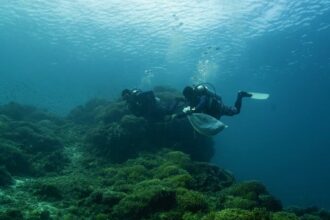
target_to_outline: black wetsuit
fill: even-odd
[[[146,91],[134,90],[130,96],[126,99],[128,106],[129,109],[134,115],[143,117],[147,119],[148,120],[162,120],[164,117],[166,113],[165,109],[162,108],[159,104],[155,96],[153,91]]]
[[[242,96],[238,94],[237,97],[236,101],[234,106],[226,106],[222,101],[221,97],[212,93],[208,92],[209,93],[200,95],[196,94],[191,100],[187,100],[188,104],[191,108],[195,108],[194,112],[200,113],[204,113],[212,116],[218,119],[220,119],[220,117],[224,115],[228,116],[232,116],[240,113],[242,102]]]

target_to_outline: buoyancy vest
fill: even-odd
[[[214,109],[214,108],[218,109],[220,107],[221,103],[221,97],[216,94],[216,93],[211,91],[207,86],[203,84],[198,84],[200,85],[193,86],[194,91],[196,95],[201,96],[207,96],[208,98],[207,108],[210,110]]]

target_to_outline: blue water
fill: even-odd
[[[330,105],[330,0],[275,0],[270,2],[259,0],[244,1],[232,0],[183,0],[179,1],[143,0],[54,0],[50,1],[0,0],[0,105],[12,101],[35,105],[63,115],[75,106],[81,104],[94,97],[117,98],[123,88],[139,87],[143,89],[149,89],[156,85],[168,85],[181,90],[183,86],[200,81],[212,82],[227,104],[233,104],[236,93],[239,89],[271,93],[268,101],[244,100],[241,115],[221,119],[230,127],[216,137],[216,155],[213,162],[233,172],[238,180],[257,179],[265,183],[269,191],[281,199],[285,205],[314,205],[330,209],[330,146],[329,131],[330,117],[328,113]]]

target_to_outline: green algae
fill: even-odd
[[[208,162],[213,154],[212,140],[195,134],[185,119],[151,124],[145,119],[130,114],[121,100],[110,102],[103,100],[92,100],[85,105],[75,108],[64,120],[38,109],[13,103],[0,107],[0,186],[0,219],[64,219],[159,220],[260,220],[288,220],[295,219],[310,220],[329,219],[330,213],[316,208],[304,209],[295,208],[283,209],[281,202],[272,196],[263,184],[257,181],[236,182],[234,176],[229,172]],[[168,102],[174,98],[180,98],[175,90],[160,87],[156,90],[158,97]]]

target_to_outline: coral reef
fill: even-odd
[[[7,171],[5,167],[0,167],[0,187],[11,185],[13,183],[13,179],[9,172]]]
[[[198,135],[191,128],[186,119],[151,122],[144,118],[131,115],[122,100],[111,102],[95,99],[82,106],[77,107],[65,118],[56,117],[42,110],[13,103],[0,107],[0,219],[48,219],[72,219],[151,220],[296,220],[330,220],[330,213],[315,207],[305,208],[292,207],[285,209],[279,200],[273,197],[262,183],[255,181],[237,182],[231,173],[208,162],[213,154],[212,139]],[[171,100],[181,97],[175,90],[157,86],[155,92],[165,106],[170,104]]]
[[[127,161],[121,164],[106,164],[88,167],[83,166],[86,161],[81,161],[82,165],[75,168],[70,168],[63,174],[23,180],[13,188],[6,188],[0,196],[0,219],[110,219],[114,220],[125,219],[133,220],[184,219],[221,220],[240,219],[244,220],[255,219],[283,220],[300,219],[328,219],[329,213],[315,208],[305,210],[296,208],[291,210],[284,210],[278,201],[270,195],[261,183],[254,181],[236,183],[232,175],[221,168],[216,171],[218,178],[213,178],[213,172],[204,173],[203,176],[213,180],[213,185],[217,182],[218,187],[205,188],[205,184],[198,184],[201,180],[200,174],[196,172],[202,166],[204,170],[215,170],[214,166],[206,163],[192,161],[187,154],[177,151],[163,150],[155,154],[143,154],[136,158]],[[265,204],[262,197],[266,196],[275,201]],[[11,208],[17,206],[17,210]]]
[[[32,176],[45,175],[51,172],[60,172],[68,161],[64,153],[64,146],[61,140],[60,129],[63,123],[60,119],[56,118],[47,113],[28,106],[23,106],[16,103],[11,103],[0,108],[0,166],[2,166],[8,171],[10,175],[17,176]]]
[[[177,120],[167,120],[155,122],[151,122],[144,118],[135,116],[130,113],[124,101],[120,100],[113,102],[107,102],[103,100],[92,100],[84,106],[80,106],[72,110],[68,116],[67,119],[81,126],[85,126],[86,135],[87,151],[105,157],[113,162],[123,162],[128,159],[136,157],[141,152],[155,152],[163,148],[169,148],[182,151],[188,153],[194,160],[205,161],[209,161],[212,157],[214,152],[212,139],[201,135],[195,132],[191,127],[187,119]],[[173,100],[180,99],[179,93],[175,90],[163,87],[156,87],[155,92],[156,96],[160,98],[160,103],[164,108],[168,108],[173,105]]]

